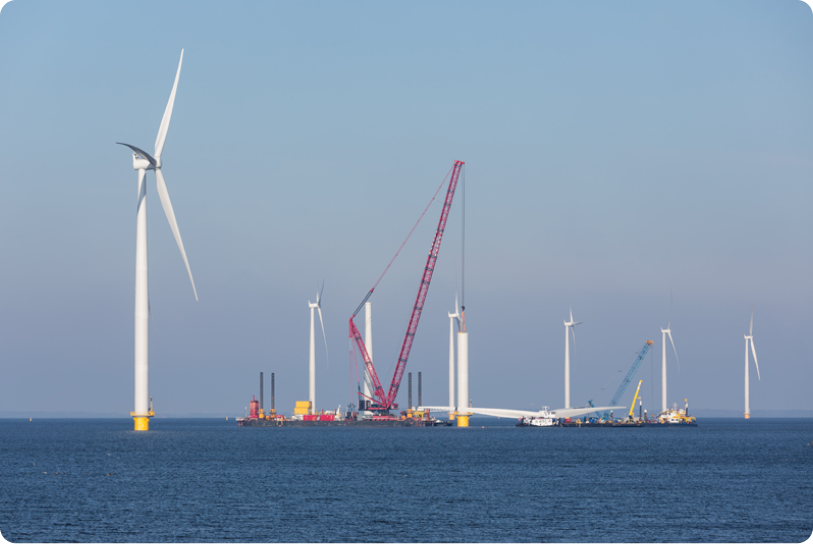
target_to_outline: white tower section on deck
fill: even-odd
[[[148,271],[147,238],[146,195],[146,169],[138,169],[137,231],[136,236],[136,271],[135,294],[135,392],[134,413],[140,416],[148,416],[149,410],[149,316]]]
[[[316,414],[316,389],[315,366],[315,317],[314,312],[318,307],[318,303],[308,303],[310,310],[310,327],[309,350],[309,390],[310,414]]]
[[[371,361],[374,361],[373,356],[372,329],[372,317],[371,302],[365,302],[365,336],[364,338],[365,348]],[[371,379],[368,373],[365,364],[363,384],[363,391],[366,400],[372,397],[373,393],[371,386]]]

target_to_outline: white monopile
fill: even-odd
[[[196,300],[198,299],[194,282],[164,178],[161,171],[163,150],[173,109],[183,56],[183,49],[180,59],[171,93],[159,128],[153,156],[132,145],[116,142],[133,150],[133,167],[138,173],[137,223],[136,234],[136,274],[135,297],[135,406],[134,415],[137,430],[146,430],[148,426],[147,420],[151,415],[149,403],[149,366],[148,362],[149,350],[149,334],[148,327],[149,311],[146,209],[146,172],[151,169],[155,172],[159,197],[185,264]]]
[[[575,326],[582,323],[574,321],[572,313],[572,306],[570,309],[570,321],[564,321],[566,335],[565,344],[565,409],[571,408],[570,399],[570,360],[569,337],[568,332],[569,330],[573,337],[574,351],[575,349],[576,342],[575,335]]]
[[[326,349],[326,359],[329,363],[324,325],[321,309],[321,292],[323,291],[324,283],[321,290],[316,292],[316,303],[308,302],[310,310],[310,331],[309,354],[309,392],[310,410],[311,414],[316,414],[316,389],[315,366],[315,331],[314,310],[318,311]]]
[[[469,398],[469,371],[468,348],[468,332],[458,332],[458,338],[457,342],[458,350],[458,388],[457,411],[465,415],[468,414]]]
[[[745,340],[745,411],[744,415],[746,420],[750,418],[749,391],[749,342],[750,344],[750,349],[755,361],[756,369],[758,373],[758,379],[761,380],[757,359],[753,342],[753,309],[752,312],[749,334],[744,336]]]
[[[454,330],[456,320],[459,324],[460,314],[457,297],[456,295],[455,300],[455,313],[447,313],[450,320],[449,354],[449,407],[455,407],[455,364],[454,357],[455,353],[454,344]]]

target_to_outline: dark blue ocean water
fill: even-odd
[[[701,419],[698,428],[634,428],[630,429],[514,428],[512,420],[474,420],[471,428],[237,428],[233,420],[153,419],[150,433],[134,433],[131,420],[0,420],[0,532],[10,542],[91,541],[117,542],[226,541],[255,542],[385,541],[452,542],[508,541],[629,542],[691,541],[758,542],[803,542],[813,533],[813,419]]]

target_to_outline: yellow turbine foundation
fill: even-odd
[[[135,412],[131,412],[131,416],[133,416],[134,422],[134,431],[149,431],[149,419],[154,416],[154,412],[152,410],[147,414],[141,414],[137,415]]]
[[[134,430],[139,431],[145,431],[149,430],[149,417],[134,417]]]
[[[745,413],[744,416],[745,419],[750,419],[750,413]]]
[[[468,427],[469,425],[469,415],[458,415],[457,418],[457,426],[460,427]]]

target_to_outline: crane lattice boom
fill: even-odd
[[[464,161],[455,161],[452,172],[438,225],[422,276],[417,295],[399,355],[392,381],[387,395],[385,396],[371,360],[367,352],[360,334],[353,320],[354,316],[350,318],[350,337],[355,340],[357,346],[362,355],[369,374],[373,382],[375,399],[379,405],[374,409],[383,410],[388,410],[393,406],[408,359],[417,329],[437,260],[444,231],[460,174]]]
[[[638,356],[610,402],[610,406],[616,406],[620,398],[623,394],[626,388],[637,371],[649,348],[654,342],[650,340],[647,340],[643,348],[640,352]],[[604,411],[604,417],[609,419],[609,411]]]

